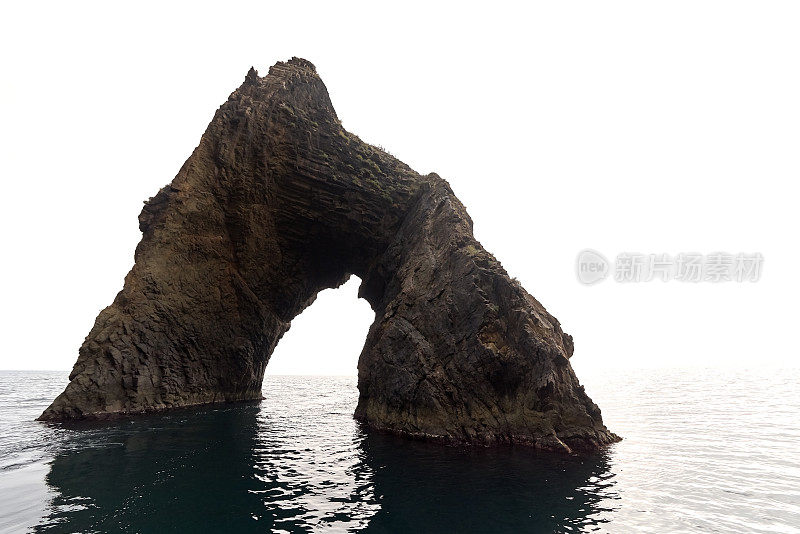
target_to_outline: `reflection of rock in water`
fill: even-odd
[[[263,508],[259,498],[248,490],[258,489],[252,475],[252,458],[258,406],[240,406],[210,411],[172,413],[169,417],[154,416],[132,421],[120,422],[103,429],[84,429],[75,433],[74,437],[55,458],[46,481],[57,493],[44,523],[36,531],[59,532],[93,531],[106,532],[123,531],[128,532],[199,531],[234,532],[252,529],[252,512]],[[269,530],[268,521],[263,528]]]
[[[565,526],[592,524],[602,500],[610,496],[611,486],[605,454],[583,457],[538,453],[528,448],[462,449],[410,441],[355,426],[347,427],[340,420],[321,418],[319,425],[331,431],[299,425],[297,413],[259,413],[259,406],[226,406],[216,410],[193,410],[115,423],[107,427],[89,427],[74,431],[56,454],[46,481],[56,494],[39,532],[267,532],[271,531],[306,532],[331,528],[385,532],[525,531],[546,532],[563,531]]]
[[[371,469],[376,499],[380,500],[380,509],[371,519],[368,530],[378,532],[564,532],[568,526],[576,527],[597,524],[603,512],[600,502],[615,495],[605,452],[589,456],[561,456],[550,453],[536,453],[523,449],[467,449],[434,447],[426,443],[399,441],[395,436],[371,433],[363,443],[364,461]]]

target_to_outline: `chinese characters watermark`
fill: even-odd
[[[588,285],[597,283],[612,275],[616,282],[649,282],[654,280],[696,283],[701,282],[756,282],[760,279],[764,258],[760,253],[745,253],[731,254],[723,252],[717,252],[709,254],[691,253],[680,253],[676,255],[664,254],[621,253],[616,256],[613,265],[600,253],[589,248],[579,253],[576,263],[576,272],[579,282]]]

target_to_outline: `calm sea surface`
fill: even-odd
[[[607,425],[626,440],[593,456],[561,456],[521,448],[469,449],[441,447],[366,431],[351,418],[358,397],[354,377],[266,377],[263,402],[175,412],[101,426],[62,428],[32,421],[65,386],[67,372],[0,372],[0,532],[302,532],[367,530],[377,532],[668,532],[779,533],[800,532],[800,371],[639,370],[622,373],[579,373],[590,394],[602,408]]]

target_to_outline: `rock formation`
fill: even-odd
[[[569,363],[574,343],[542,305],[524,290],[473,237],[471,219],[445,180],[432,173],[423,177],[387,153],[360,140],[341,126],[323,83],[311,62],[295,58],[275,64],[264,78],[251,69],[242,84],[218,110],[197,147],[172,182],[146,203],[139,217],[142,238],[122,291],[99,316],[81,348],[67,388],[39,418],[51,421],[105,417],[217,402],[260,399],[263,374],[273,350],[293,319],[313,302],[319,291],[341,285],[353,273],[362,279],[359,295],[367,300],[376,314],[358,363],[359,402],[354,416],[370,426],[400,434],[461,443],[516,443],[557,450],[591,450],[619,439],[604,427],[599,409],[583,391]]]

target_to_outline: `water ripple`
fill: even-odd
[[[589,393],[602,408],[608,425],[626,440],[593,456],[560,456],[520,448],[472,449],[442,447],[367,431],[351,418],[358,395],[352,377],[266,377],[263,402],[181,411],[105,425],[58,426],[35,423],[33,419],[65,385],[62,373],[0,372],[0,532],[106,532],[110,531],[273,532],[357,531],[494,532],[800,532],[799,371],[648,370],[581,374]]]

